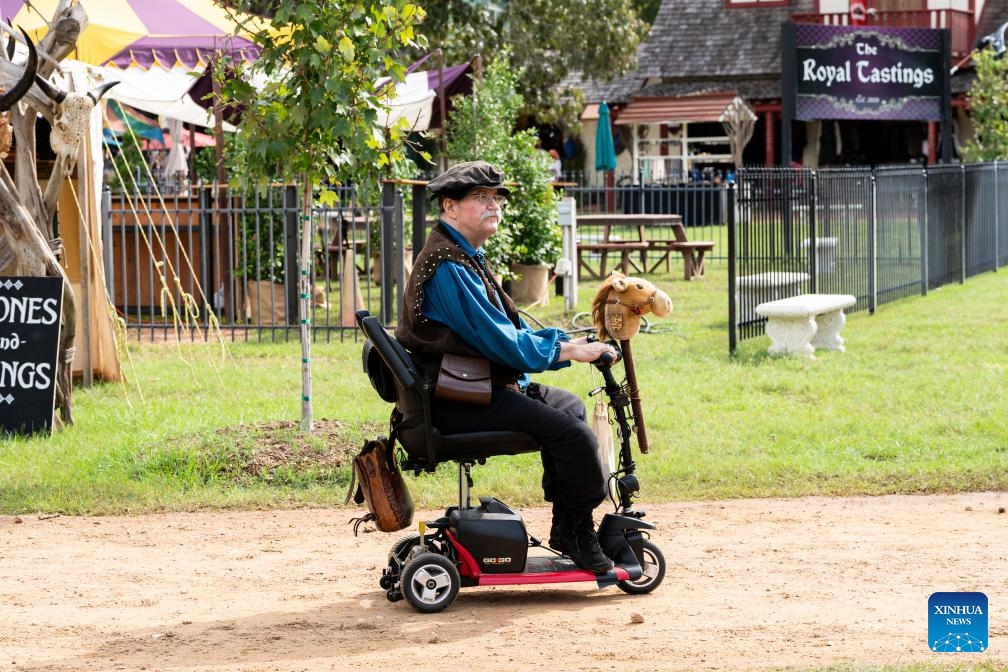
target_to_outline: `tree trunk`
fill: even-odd
[[[302,352],[302,414],[300,429],[305,433],[311,433],[313,429],[313,411],[311,395],[312,390],[311,369],[311,323],[314,289],[314,280],[312,276],[312,243],[314,235],[312,213],[312,185],[309,175],[304,175],[304,192],[302,198],[302,220],[298,286],[299,292],[300,335]]]

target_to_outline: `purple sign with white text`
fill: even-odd
[[[942,94],[947,72],[944,66],[942,30],[933,29],[795,24],[796,92],[795,118],[803,120],[826,119],[878,119],[936,121],[942,119]]]

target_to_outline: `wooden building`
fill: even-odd
[[[842,26],[925,28],[948,28],[952,64],[962,64],[950,81],[954,148],[971,132],[965,95],[973,74],[967,58],[978,36],[989,34],[1008,19],[1008,0],[699,0],[664,0],[649,34],[638,50],[638,69],[613,82],[581,82],[586,101],[581,138],[585,147],[584,170],[594,169],[593,147],[598,105],[604,99],[610,107],[618,154],[617,175],[632,176],[635,182],[672,183],[716,177],[734,168],[726,134],[718,118],[729,101],[740,95],[757,115],[754,132],[742,155],[744,165],[876,165],[940,160],[938,121],[844,119],[791,122],[791,157],[782,156],[782,81],[781,26],[786,22]]]

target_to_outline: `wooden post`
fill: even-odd
[[[440,108],[440,133],[439,133],[441,149],[441,171],[447,169],[447,147],[446,130],[447,126],[446,111],[446,91],[444,57],[440,47],[437,51],[437,57],[439,73],[439,85],[438,96]]]
[[[235,251],[233,248],[235,232],[231,227],[231,208],[227,207],[227,183],[224,156],[223,112],[221,102],[221,86],[217,72],[212,70],[211,82],[212,86],[215,150],[216,183],[214,191],[217,212],[219,217],[218,224],[220,230],[226,232],[224,237],[228,249],[223,251],[223,259],[233,259]],[[230,320],[237,320],[240,315],[244,320],[244,306],[238,306],[238,297],[244,296],[242,292],[236,292],[235,281],[232,268],[223,268],[222,272],[224,291],[224,314]],[[211,69],[219,67],[222,61],[221,53],[217,52],[210,65]]]
[[[639,389],[631,347],[630,340],[620,340],[620,345],[631,405],[639,449],[642,454],[647,454],[649,450]]]

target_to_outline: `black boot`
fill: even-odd
[[[552,509],[552,521],[549,535],[548,546],[556,551],[560,553],[565,553],[565,547],[562,540],[560,532],[563,522],[564,510],[561,504],[557,502],[553,502]]]
[[[565,552],[575,563],[580,568],[597,573],[606,572],[614,568],[614,562],[603,553],[597,539],[590,511],[586,512],[569,511],[565,512],[560,532],[560,539],[564,546]]]

